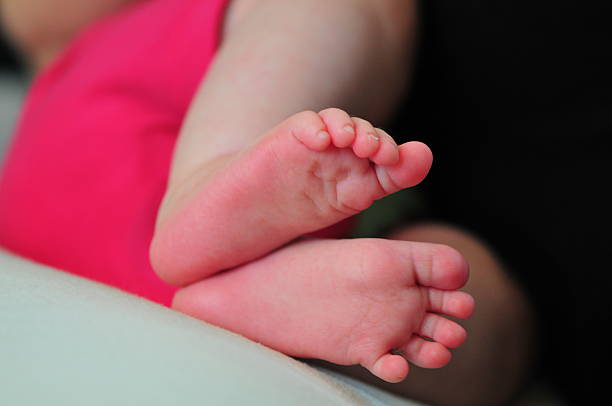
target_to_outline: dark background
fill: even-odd
[[[3,34],[0,31],[0,70],[11,70],[15,71],[20,68],[20,64],[16,55],[10,47],[9,47]]]
[[[612,360],[607,330],[610,323],[611,297],[610,234],[610,148],[607,144],[612,134],[612,2],[527,0],[498,1],[488,0],[436,0],[422,2],[422,37],[413,89],[401,110],[393,133],[424,141],[431,146],[435,157],[432,171],[422,186],[426,193],[430,217],[461,225],[479,235],[493,247],[527,291],[539,314],[542,359],[540,369],[573,404],[586,404],[608,398],[609,365]]]

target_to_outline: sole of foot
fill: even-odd
[[[409,142],[398,146],[387,133],[374,127],[365,120],[354,117],[339,109],[328,109],[318,113],[304,112],[294,115],[273,129],[254,144],[231,158],[202,184],[197,185],[198,191],[156,230],[151,251],[152,265],[161,278],[171,284],[184,285],[257,258],[300,236],[335,224],[366,209],[376,200],[402,189],[413,186],[422,181],[431,167],[432,155],[428,147],[420,142]]]

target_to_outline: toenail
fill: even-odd
[[[355,134],[355,130],[353,126],[349,125],[345,125],[343,128],[345,131],[351,134]]]
[[[368,133],[369,136],[373,139],[378,141],[380,138],[377,134],[373,133]]]
[[[322,130],[317,133],[317,137],[323,139],[329,137],[329,133],[325,131]]]

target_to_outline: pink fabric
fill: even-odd
[[[149,265],[148,252],[157,209],[164,192],[173,148],[184,115],[217,47],[226,0],[154,0],[139,3],[93,25],[82,34],[52,66],[37,77],[28,96],[0,181],[0,245],[18,254],[72,273],[111,285],[166,305],[170,303],[175,290],[157,278]]]

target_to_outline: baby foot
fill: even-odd
[[[427,146],[418,142],[409,142],[398,147],[390,136],[363,119],[353,118],[340,109],[328,109],[319,113],[303,112],[290,117],[246,150],[232,157],[203,182],[188,188],[197,191],[181,208],[166,216],[168,220],[159,224],[152,244],[151,259],[156,271],[166,281],[173,284],[184,285],[257,258],[297,237],[332,225],[369,207],[373,201],[404,188],[417,184],[425,177],[431,165],[432,155]]]
[[[240,334],[289,355],[306,358],[317,358],[343,365],[361,364],[375,375],[389,382],[399,382],[405,378],[409,369],[408,361],[423,368],[436,368],[446,365],[452,357],[449,349],[462,345],[467,333],[461,326],[445,317],[469,318],[475,303],[470,295],[456,290],[465,284],[468,274],[467,264],[461,255],[449,247],[431,244],[389,240],[365,239],[360,240],[305,240],[285,247],[259,260],[227,272],[218,274],[178,291],[172,307],[182,312]]]

